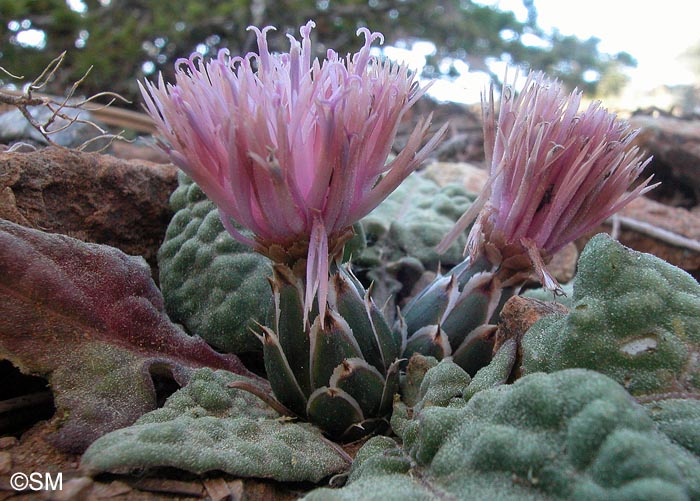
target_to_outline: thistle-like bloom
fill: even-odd
[[[636,198],[654,187],[649,185],[651,177],[633,188],[633,184],[649,161],[632,142],[637,133],[594,101],[583,113],[578,112],[582,94],[576,91],[566,95],[558,81],[548,79],[543,73],[530,73],[521,93],[514,98],[510,85],[504,85],[500,109],[496,121],[493,93],[482,104],[484,119],[484,142],[490,174],[485,190],[440,244],[438,249],[443,250],[476,218],[468,238],[467,249],[473,263],[481,255],[500,268],[499,277],[506,283],[517,283],[534,268],[544,286],[556,291],[558,284],[545,270],[544,265],[556,251],[592,229]]]
[[[223,224],[234,238],[276,261],[291,266],[306,260],[306,309],[308,313],[316,293],[321,314],[325,311],[328,283],[329,259],[336,257],[352,233],[351,226],[380,203],[425,159],[444,133],[444,128],[421,147],[431,121],[427,119],[417,125],[404,148],[391,163],[385,165],[402,116],[422,94],[407,67],[380,61],[370,55],[371,43],[384,37],[363,27],[357,31],[365,37],[365,45],[355,54],[344,59],[330,49],[324,61],[312,60],[310,33],[315,24],[310,21],[301,28],[301,43],[290,35],[290,53],[270,54],[265,34],[273,28],[253,29],[257,37],[259,54],[250,53],[244,57],[230,57],[228,51],[221,49],[216,59],[204,62],[198,53],[176,62],[176,85],[165,84],[161,76],[157,85],[148,82],[141,88],[148,110],[162,136],[161,144],[176,165],[189,175],[218,207]],[[253,232],[252,240],[235,229],[232,220]]]

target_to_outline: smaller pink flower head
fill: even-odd
[[[289,260],[306,259],[307,310],[318,290],[321,313],[325,308],[329,256],[339,249],[353,224],[379,204],[425,159],[444,133],[444,127],[421,149],[430,119],[420,122],[409,138],[405,148],[390,164],[386,163],[401,117],[422,94],[407,67],[377,60],[369,54],[373,42],[384,37],[363,27],[357,32],[366,38],[360,51],[343,59],[330,49],[322,62],[312,58],[310,35],[314,22],[301,26],[301,42],[290,35],[290,53],[270,54],[265,35],[273,28],[249,28],[256,33],[259,54],[250,53],[244,57],[230,57],[226,50],[220,51],[217,58],[204,62],[198,53],[176,63],[176,85],[146,82],[141,88],[149,115],[154,119],[162,137],[161,144],[176,165],[189,175],[218,207],[224,225],[234,238],[277,260],[282,253]],[[247,238],[234,228],[231,219],[253,232],[254,239]]]
[[[651,177],[628,192],[649,161],[632,142],[637,133],[595,102],[579,114],[582,93],[575,91],[567,95],[558,81],[549,79],[543,73],[530,73],[521,92],[516,98],[510,85],[505,83],[497,121],[495,116],[493,90],[488,101],[483,102],[485,150],[491,173],[485,190],[438,247],[443,250],[476,218],[468,238],[467,248],[473,260],[485,252],[491,261],[527,256],[528,267],[533,266],[543,284],[552,289],[557,288],[556,281],[544,271],[544,262],[565,245],[588,232],[636,198],[657,185],[649,186]]]

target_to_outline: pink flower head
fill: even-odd
[[[371,43],[384,37],[363,27],[357,31],[366,38],[362,49],[344,59],[330,49],[322,62],[312,58],[310,35],[314,22],[301,26],[301,43],[289,34],[290,53],[270,54],[266,36],[271,27],[260,30],[251,26],[257,37],[259,54],[250,53],[243,57],[230,57],[228,51],[221,49],[216,59],[204,62],[198,53],[176,62],[176,85],[164,83],[161,75],[157,85],[147,81],[141,88],[148,110],[163,137],[161,144],[176,165],[189,175],[218,207],[223,224],[233,237],[277,261],[292,265],[299,260],[306,259],[306,307],[308,312],[317,291],[321,314],[325,310],[329,264],[351,233],[351,226],[385,199],[426,157],[444,133],[444,127],[421,149],[431,118],[419,122],[402,150],[391,163],[386,163],[401,118],[422,94],[407,67],[380,61],[370,55]],[[231,223],[232,219],[253,232],[254,240],[242,235]]]
[[[500,109],[496,121],[492,88],[488,102],[483,102],[485,151],[491,174],[483,193],[440,244],[439,250],[444,249],[476,218],[468,237],[467,248],[473,262],[479,255],[485,255],[491,262],[509,270],[505,275],[521,273],[534,268],[544,286],[556,290],[559,284],[544,270],[544,263],[559,249],[592,229],[636,198],[657,185],[649,186],[650,178],[628,191],[649,161],[632,142],[637,133],[595,102],[582,112],[578,112],[582,94],[576,91],[567,95],[558,81],[549,79],[543,73],[530,73],[521,93],[515,97],[510,86],[504,85]]]

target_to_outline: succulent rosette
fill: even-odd
[[[499,111],[496,116],[493,89],[482,104],[486,161],[491,171],[485,189],[438,246],[438,251],[443,251],[473,222],[466,245],[467,259],[448,273],[438,277],[404,309],[402,327],[408,330],[407,356],[416,351],[442,358],[450,355],[473,374],[490,356],[495,327],[490,324],[500,307],[534,273],[546,288],[558,292],[560,286],[544,267],[557,250],[588,232],[636,198],[653,188],[649,178],[639,183],[637,179],[650,160],[632,143],[637,132],[595,101],[580,113],[582,92],[566,93],[560,83],[540,73],[530,73],[517,96],[509,83],[504,84]]]
[[[278,310],[275,329],[263,329],[266,364],[275,396],[298,415],[313,418],[311,395],[320,390],[331,392],[341,387],[335,369],[356,370],[360,360],[384,379],[397,354],[395,349],[373,358],[366,350],[377,349],[359,341],[339,359],[313,349],[314,335],[342,330],[348,339],[375,339],[375,346],[383,343],[375,331],[390,331],[374,325],[374,330],[361,335],[359,323],[341,318],[333,284],[348,278],[334,263],[341,257],[344,244],[352,235],[352,225],[382,202],[405,178],[423,162],[445,132],[444,127],[425,142],[431,117],[419,122],[396,157],[387,163],[401,118],[423,93],[407,67],[375,58],[370,54],[373,41],[383,41],[382,35],[361,27],[358,32],[366,41],[358,52],[343,58],[330,49],[322,62],[312,57],[311,36],[313,21],[300,28],[301,42],[289,34],[290,52],[275,55],[268,50],[267,33],[274,28],[254,29],[259,51],[242,57],[232,57],[225,49],[206,63],[198,53],[176,62],[176,84],[146,82],[142,87],[147,109],[160,131],[160,144],[176,165],[189,175],[218,207],[223,224],[233,237],[272,259],[275,265],[273,285]],[[348,426],[364,422],[386,406],[363,406],[364,396],[353,396],[343,389],[343,398],[357,411]],[[360,322],[364,329],[383,320],[362,290],[356,294],[358,312],[368,317]],[[295,340],[281,342],[279,323],[294,321]],[[297,298],[278,299],[289,283],[301,296],[302,314],[298,315]],[[313,353],[291,356],[290,350],[309,345]],[[305,372],[329,364],[322,377]],[[300,386],[307,404],[302,405],[292,389]],[[252,237],[237,230],[232,221],[249,230]],[[391,334],[394,346],[401,346],[400,336]],[[294,375],[294,380],[281,380],[279,374]],[[327,334],[327,340],[344,336]],[[310,360],[314,355],[327,360]]]

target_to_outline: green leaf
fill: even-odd
[[[298,280],[289,269],[281,265],[275,265],[274,269],[273,278],[271,282],[275,304],[275,318],[276,332],[281,350],[284,355],[293,374],[304,395],[308,396],[312,392],[309,374],[310,358],[310,343],[304,323],[303,298],[302,287]]]
[[[342,318],[347,322],[360,349],[365,360],[378,370],[383,373],[386,367],[377,337],[366,308],[365,300],[357,289],[357,285],[351,280],[347,271],[342,268],[331,277],[329,291],[329,306],[339,313]]]
[[[408,357],[416,353],[436,358],[440,360],[452,354],[452,350],[448,338],[441,329],[439,325],[428,325],[421,328],[413,334],[407,343],[404,352],[404,357]]]
[[[547,372],[576,367],[593,369],[612,377],[635,395],[675,392],[679,389],[700,389],[700,367],[696,362],[700,354],[700,286],[690,275],[654,256],[629,250],[605,235],[597,235],[587,245],[581,255],[574,287],[573,304],[569,313],[541,318],[523,337],[522,373]]]
[[[195,372],[189,385],[172,395],[163,407],[145,415],[132,426],[111,433],[96,441],[84,454],[81,466],[93,474],[100,472],[126,472],[138,469],[162,467],[172,467],[200,474],[210,471],[222,471],[236,476],[265,478],[295,482],[308,481],[315,482],[346,469],[348,465],[336,447],[332,446],[313,425],[285,421],[258,399],[245,391],[227,388],[231,382],[246,379],[226,372],[202,369]]]
[[[653,401],[645,405],[650,415],[660,429],[674,442],[684,447],[695,455],[700,457],[700,403],[696,394],[694,399],[675,398]]]
[[[267,328],[263,327],[263,332],[262,336],[263,342],[264,363],[267,376],[274,394],[281,403],[297,415],[302,417],[306,415],[306,407],[308,394],[303,391],[281,347],[280,342],[276,334]]]
[[[547,374],[539,373],[520,378],[516,383],[476,392],[468,401],[458,405],[459,398],[450,398],[447,407],[427,406],[412,416],[397,407],[403,419],[415,424],[403,428],[403,448],[388,438],[371,439],[357,454],[358,459],[350,471],[348,484],[340,490],[316,489],[304,499],[329,501],[355,499],[385,500],[402,499],[537,500],[546,499],[561,500],[656,499],[691,500],[700,497],[700,460],[665,436],[642,407],[633,401],[623,387],[604,375],[579,368]],[[447,384],[444,395],[449,395],[449,381],[456,381],[454,368],[443,360],[423,382],[428,391],[437,391],[434,386]]]
[[[310,335],[311,357],[311,371],[312,387],[317,388],[327,386],[333,371],[347,358],[362,358],[362,353],[347,322],[335,312],[329,309],[323,322],[319,315],[311,327]]]
[[[385,384],[384,378],[377,370],[362,359],[354,358],[350,358],[343,361],[334,371],[330,379],[329,387],[341,389],[354,397],[365,416],[374,416],[378,414],[382,401]]]
[[[358,403],[351,395],[339,388],[322,387],[313,392],[309,398],[307,413],[310,421],[316,424],[331,436],[339,438],[349,432],[352,426],[356,426],[364,421],[364,415]]]
[[[269,260],[233,239],[223,227],[216,207],[188,177],[180,173],[179,186],[171,197],[171,206],[176,212],[168,227],[165,239],[158,253],[161,288],[169,315],[175,321],[183,324],[189,333],[198,335],[221,351],[235,353],[260,350],[260,343],[249,329],[257,323],[265,324],[272,309],[272,296],[267,279],[272,275]]]

